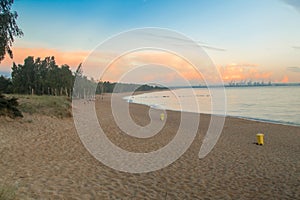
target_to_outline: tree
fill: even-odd
[[[75,75],[74,85],[73,90],[73,98],[87,99],[91,99],[94,98],[95,93],[97,85],[97,83],[93,80],[95,79],[88,79],[88,77],[83,74],[82,64],[80,63],[74,75]]]
[[[39,57],[35,59],[31,56],[28,56],[24,61],[24,65],[20,64],[16,65],[14,62],[12,69],[12,79],[13,89],[15,93],[26,94],[32,94],[41,95],[45,94],[50,95],[62,95],[71,96],[71,91],[73,86],[74,78],[69,66],[65,64],[60,67],[56,65],[55,58],[53,57],[46,57],[43,61]]]
[[[63,94],[67,96],[71,96],[71,91],[73,86],[74,78],[69,66],[65,64],[61,66],[61,82],[62,82],[60,95],[64,95]]]
[[[5,77],[1,75],[0,78],[0,94],[1,92],[6,93],[12,93],[12,84],[11,79]]]
[[[18,16],[17,12],[13,11],[11,11],[11,7],[13,3],[13,0],[1,0],[0,3],[0,62],[5,58],[5,54],[8,53],[11,59],[12,57],[13,59],[13,54],[11,48],[12,45],[14,41],[14,37],[18,37],[23,36],[23,33],[21,29],[17,26],[16,21],[16,20]]]
[[[17,12],[13,11],[11,11],[11,7],[13,3],[13,0],[1,0],[0,3],[0,63],[5,58],[5,54],[8,53],[11,59],[12,57],[13,59],[13,54],[11,48],[11,47],[14,41],[14,37],[20,36],[24,35],[21,29],[17,26],[16,22],[17,16],[18,18]],[[0,94],[0,114],[7,113],[12,113],[11,115],[12,117],[17,116],[22,116],[21,112],[15,107],[17,106],[17,102],[15,98],[8,99],[4,97],[4,96]]]

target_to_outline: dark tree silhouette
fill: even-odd
[[[5,57],[5,55],[7,52],[11,59],[12,57],[13,59],[13,54],[11,48],[12,45],[14,41],[14,37],[22,36],[23,34],[22,30],[17,26],[16,21],[16,20],[18,16],[17,12],[13,11],[11,11],[11,7],[13,3],[13,0],[1,0],[0,3],[0,63]]]
[[[1,75],[0,78],[0,93],[4,93],[8,94],[13,92],[12,87],[12,82],[10,78],[7,78]]]
[[[6,52],[10,57],[11,58],[13,58],[13,54],[11,48],[12,45],[14,41],[14,37],[20,36],[24,35],[21,29],[17,26],[16,22],[17,16],[18,18],[17,12],[13,11],[11,11],[11,7],[13,3],[13,0],[0,0],[0,63],[5,57]],[[17,99],[13,98],[9,99],[0,94],[0,114],[10,113],[12,113],[8,115],[12,117],[18,116],[22,116],[21,112],[16,108],[17,104]]]
[[[51,95],[56,95],[54,96],[62,95],[71,96],[72,87],[73,87],[74,76],[71,71],[69,66],[65,64],[60,67],[56,64],[54,57],[47,57],[43,60],[39,57],[35,59],[33,56],[28,56],[24,61],[24,65],[20,64],[16,65],[14,62],[12,69],[12,86],[13,92],[21,94]]]

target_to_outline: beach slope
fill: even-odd
[[[300,199],[300,127],[258,122],[235,118],[227,117],[221,136],[213,150],[203,160],[197,157],[210,120],[210,115],[202,115],[197,135],[191,146],[180,158],[170,165],[160,170],[148,173],[134,174],[116,171],[106,166],[94,158],[84,147],[77,134],[72,117],[61,118],[39,114],[25,114],[23,119],[12,120],[6,117],[0,117],[0,183],[14,186],[17,199]],[[110,95],[105,95],[102,100],[99,96],[95,101],[97,113],[101,127],[113,143],[128,151],[139,152],[148,152],[156,150],[168,144],[172,139],[177,131],[181,112],[167,111],[166,124],[160,133],[148,139],[140,139],[130,137],[120,130],[114,122],[110,106]],[[142,105],[130,104],[131,115],[138,125],[146,126],[149,122],[149,107]],[[265,133],[265,146],[255,145],[256,136],[259,132]]]

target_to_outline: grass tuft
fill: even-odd
[[[13,200],[17,197],[14,196],[16,196],[15,191],[16,193],[16,188],[11,186],[0,186],[0,200]]]

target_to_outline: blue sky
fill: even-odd
[[[24,37],[15,41],[15,62],[22,62],[25,49],[37,50],[37,56],[42,56],[38,50],[43,49],[61,52],[90,52],[100,43],[111,36],[133,28],[154,27],[168,28],[182,33],[208,46],[224,49],[226,51],[221,51],[204,48],[216,65],[225,69],[254,66],[257,73],[270,73],[269,80],[280,81],[287,77],[290,82],[300,82],[300,73],[288,69],[300,69],[300,17],[300,3],[295,0],[255,0],[251,1],[229,0],[214,0],[210,1],[192,0],[188,1],[180,0],[130,0],[126,1],[70,0],[63,1],[55,0],[50,1],[42,0],[16,0],[13,7],[19,14],[18,23],[24,33]],[[0,64],[1,71],[9,71],[11,60],[7,59]],[[63,57],[59,60],[63,63]],[[70,66],[75,65],[71,61]]]
[[[253,40],[262,40],[281,39],[291,35],[295,37],[300,32],[299,27],[294,27],[299,19],[299,13],[283,1],[270,0],[256,1],[241,1],[235,0],[224,1],[220,0],[206,1],[200,1],[142,0],[120,1],[70,1],[63,1],[55,0],[51,1],[37,0],[28,0],[26,1],[16,1],[14,8],[18,11],[20,17],[19,22],[25,33],[23,40],[27,40],[38,44],[40,43],[55,48],[62,48],[68,50],[75,50],[71,48],[85,49],[89,50],[94,47],[95,42],[100,42],[113,34],[126,30],[134,28],[147,27],[156,27],[169,28],[183,33],[197,40],[215,43],[237,45],[237,43],[249,43]]]

